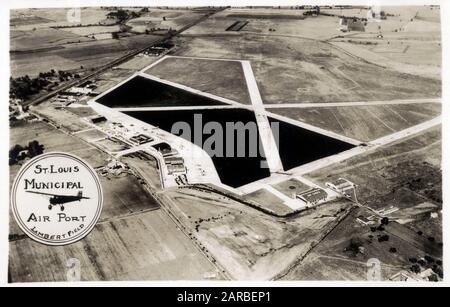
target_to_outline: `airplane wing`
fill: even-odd
[[[47,193],[32,191],[26,191],[26,192],[40,195],[49,196],[58,196],[58,195]]]
[[[78,197],[75,195],[62,195],[47,193],[32,191],[27,191],[25,192],[41,195],[46,196],[50,196],[54,197],[52,196],[61,197]],[[91,199],[88,197],[84,197],[85,196],[81,197],[78,198],[82,199]]]

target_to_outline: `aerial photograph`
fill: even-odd
[[[94,227],[84,237],[69,244],[49,245],[29,236],[10,207],[8,283],[53,282],[67,281],[75,265],[79,281],[400,281],[443,282],[442,169],[442,83],[441,8],[436,5],[398,6],[313,5],[277,6],[270,6],[136,7],[26,8],[10,9],[9,146],[9,190],[28,163],[39,156],[55,152],[72,154],[92,168],[101,187],[102,210]],[[94,196],[81,184],[64,194],[33,181],[32,199],[46,204],[40,210],[74,221],[70,214]],[[43,235],[37,226],[47,221],[33,215],[27,222],[35,223],[36,235]]]

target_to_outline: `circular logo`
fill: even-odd
[[[101,214],[103,199],[102,189],[97,174],[86,162],[71,154],[55,152],[41,155],[32,159],[21,168],[13,184],[11,195],[11,204],[14,217],[21,229],[33,240],[48,245],[65,245],[73,243],[83,238],[94,228]]]

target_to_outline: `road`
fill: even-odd
[[[264,107],[263,103],[257,84],[251,65],[249,61],[241,61],[250,97],[254,110],[254,112],[259,131],[261,141],[263,146],[268,168],[270,169],[271,173],[283,172],[283,167],[278,150],[277,141],[276,141]]]
[[[377,101],[367,101],[345,102],[335,102],[313,103],[291,103],[269,104],[265,104],[265,108],[305,108],[328,107],[337,107],[360,106],[367,106],[390,105],[419,104],[430,103],[434,103],[441,104],[441,98],[425,98],[423,99],[411,99],[399,100]]]

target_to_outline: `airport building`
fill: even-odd
[[[326,191],[322,189],[318,188],[314,188],[307,191],[297,194],[297,198],[303,201],[308,206],[313,206],[323,202],[327,201],[328,197],[328,195]]]

